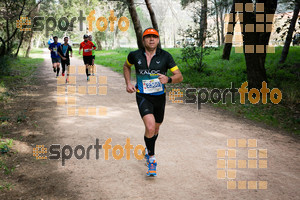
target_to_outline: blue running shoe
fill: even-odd
[[[157,163],[155,159],[156,158],[152,158],[152,156],[149,160],[148,171],[146,175],[148,176],[152,176],[156,177],[157,176],[156,171]]]
[[[146,162],[146,166],[150,165],[149,164],[149,156],[147,148],[146,147],[144,153],[145,153],[144,157]]]
[[[89,81],[89,76],[87,76],[87,81]]]

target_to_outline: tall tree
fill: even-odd
[[[221,43],[220,42],[220,36],[219,21],[219,6],[217,0],[214,0],[215,8],[216,19],[217,33],[218,45],[219,47]]]
[[[17,32],[18,28],[15,25],[15,20],[19,20],[22,15],[23,15],[26,5],[27,1],[25,0],[21,1],[5,0],[6,1],[1,1],[0,6],[1,22],[0,24],[3,28],[4,32],[3,33],[3,39],[1,36],[0,39],[2,42],[2,50],[0,54],[2,56],[11,54],[14,49],[14,45],[12,41],[14,40],[14,37],[18,35]]]
[[[284,63],[287,57],[289,50],[290,44],[292,40],[292,36],[294,32],[297,19],[298,19],[299,9],[300,4],[300,0],[296,0],[295,2],[295,6],[292,19],[291,20],[290,26],[288,32],[283,49],[281,57],[279,63]]]
[[[219,18],[221,29],[221,45],[223,45],[225,40],[224,27],[225,23],[224,22],[224,16],[227,12],[228,14],[228,9],[230,8],[232,1],[230,0],[221,0],[216,2],[218,3]]]
[[[117,2],[116,9],[118,11],[116,15],[116,16],[118,19],[123,16],[124,13],[126,9],[126,5],[125,3],[121,1],[122,2]],[[119,29],[117,28],[116,30],[115,28],[113,40],[113,45],[112,45],[114,49],[120,47],[119,38],[118,40]]]
[[[153,27],[154,28],[157,30],[159,30],[158,27],[158,25],[155,14],[152,7],[150,2],[149,0],[145,0],[145,2],[147,9],[148,9],[151,20]]]
[[[232,24],[232,30],[227,30],[226,36],[227,35],[234,35],[234,30],[236,22],[235,15],[236,14],[235,9],[235,3],[239,3],[242,1],[240,0],[233,0],[233,1],[229,15],[229,16],[228,20],[230,25]],[[229,41],[226,41],[226,42],[223,49],[222,59],[229,60],[230,58],[230,54],[232,46],[232,37],[228,37],[229,39]]]
[[[202,0],[201,10],[200,23],[200,44],[198,45],[202,45],[200,46],[204,47],[206,38],[207,28],[207,0]]]
[[[24,0],[20,1],[10,0],[0,1],[0,15],[2,16],[0,19],[0,24],[3,28],[3,33],[0,34],[5,38],[0,37],[1,42],[2,42],[0,56],[13,54],[11,53],[16,50],[15,56],[17,56],[25,35],[24,31],[20,32],[18,27],[16,25],[16,20],[20,20],[20,17],[25,15],[26,17],[30,17],[31,14],[36,8],[43,0],[35,1],[37,0]]]
[[[29,57],[29,56],[31,49],[33,37],[33,30],[31,30],[29,39],[29,43],[26,51],[25,57]],[[33,19],[37,12],[38,14],[40,7],[40,5],[38,5],[34,11],[33,10],[31,18]]]
[[[247,12],[243,8],[243,44],[244,54],[246,62],[247,73],[248,85],[249,89],[252,88],[260,88],[263,81],[267,81],[266,71],[265,66],[265,62],[267,47],[271,33],[272,26],[272,22],[267,22],[264,19],[263,22],[256,22],[257,14],[261,13],[265,16],[274,16],[277,6],[277,0],[256,0],[256,12]],[[264,28],[263,32],[256,31],[256,24],[262,24]],[[245,8],[246,3],[253,3],[252,0],[243,0],[243,7]],[[252,28],[253,26],[254,30],[251,30]]]
[[[143,48],[142,35],[142,26],[141,26],[139,18],[137,13],[136,8],[134,4],[134,0],[127,0],[129,12],[131,16],[134,27],[135,33],[136,33],[137,43],[139,49]]]
[[[153,10],[149,0],[145,0],[146,5],[149,12],[150,17],[151,19],[152,25],[154,29],[159,30],[158,25],[155,14]],[[161,48],[161,43],[159,43],[158,47]]]
[[[207,0],[181,0],[181,4],[183,7],[184,8],[191,3],[199,2],[201,3],[200,14],[200,25],[199,40],[198,46],[202,46],[202,48],[205,44],[207,29]],[[195,11],[198,12],[198,11],[199,10]]]

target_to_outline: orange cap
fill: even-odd
[[[150,29],[146,29],[143,34],[143,37],[147,35],[155,35],[159,37],[159,34],[155,29],[151,28]]]

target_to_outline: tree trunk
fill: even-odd
[[[145,0],[146,5],[149,12],[149,13],[153,27],[154,29],[159,30],[158,27],[158,26],[155,14],[149,1],[150,0]]]
[[[18,28],[16,27],[10,36],[10,33],[8,20],[10,19],[6,19],[6,33],[7,37],[6,40],[3,39],[6,44],[3,46],[6,47],[5,52],[4,50],[5,54],[11,54],[13,50],[13,42],[10,41],[15,37],[15,36],[17,32]],[[16,19],[20,19],[21,15],[22,16],[26,3],[27,0],[23,0],[23,1],[20,12],[19,11],[18,18]],[[5,9],[8,10],[10,9],[8,4],[6,0],[5,2]],[[37,2],[36,6],[40,4],[43,1],[41,0],[38,2]],[[32,11],[33,10],[30,10],[28,15],[26,16],[28,17]],[[12,27],[14,27],[13,24],[16,22],[11,22],[12,24]],[[15,20],[11,20],[9,21],[13,21]],[[22,43],[21,41],[19,44]]]
[[[223,12],[223,8],[221,9],[220,7],[219,11],[219,15],[221,28],[221,45],[225,44],[224,43],[224,19],[223,15],[224,17]]]
[[[295,6],[292,19],[291,20],[290,26],[288,32],[283,49],[281,57],[279,62],[280,64],[284,63],[287,57],[289,50],[290,44],[292,40],[292,36],[295,29],[295,25],[298,17],[299,11],[299,0],[298,0],[295,2]]]
[[[144,47],[143,45],[142,38],[142,29],[139,18],[137,14],[136,9],[134,4],[134,0],[127,0],[128,4],[129,13],[130,13],[134,27],[136,35],[138,48],[140,49]]]
[[[7,37],[7,41],[6,48],[7,46],[6,53],[8,54],[12,53],[9,51],[11,51],[10,46],[10,42],[9,37],[10,39],[9,28],[9,22],[7,18],[6,21],[6,29]]]
[[[114,32],[112,39],[112,43],[111,48],[114,49],[115,49],[115,34]]]
[[[1,36],[0,39],[2,43],[1,47],[0,48],[0,57],[5,55],[6,54],[5,50],[6,52],[5,42],[3,38]]]
[[[38,40],[36,43],[36,48],[39,48],[41,41],[41,39],[42,35],[39,35]]]
[[[203,48],[204,47],[206,38],[207,24],[207,0],[202,0],[201,10],[200,23],[200,41],[199,46],[200,44]]]
[[[218,11],[219,13],[218,9],[217,0],[214,0],[215,8],[216,18],[217,32],[218,46],[220,46],[220,37],[219,22],[219,15]]]
[[[265,66],[265,62],[267,46],[268,45],[271,32],[256,32],[256,17],[254,12],[247,12],[243,11],[243,46],[246,63],[247,72],[248,86],[249,89],[254,88],[261,88],[263,81],[267,81]],[[276,10],[277,6],[277,0],[256,0],[256,3],[264,3],[264,14],[274,14]],[[245,24],[254,24],[254,32],[245,32]],[[263,52],[257,52],[256,45],[263,45]],[[252,0],[244,0],[243,3],[253,3]],[[273,24],[265,21],[262,23],[266,29],[266,24]],[[253,47],[253,52],[248,48]]]
[[[32,43],[33,31],[31,31],[29,41],[28,48],[27,48],[25,57],[29,57],[29,56],[31,49]]]
[[[126,8],[124,3],[122,2],[118,2],[117,9],[120,11],[117,14],[117,18],[121,18],[119,17],[123,16],[124,12]],[[113,44],[114,49],[117,48],[121,47],[120,46],[120,42],[118,37],[119,31],[118,27],[115,31],[114,36],[114,46]]]
[[[120,43],[118,37],[117,36],[119,32],[119,29],[116,29],[114,36],[114,46],[113,44],[114,49],[119,48],[120,47]]]
[[[22,44],[24,35],[24,30],[21,34],[21,36],[17,50],[15,54],[15,57],[18,56],[19,50]]]
[[[97,40],[96,43],[97,41],[97,50],[102,50],[103,48],[101,44],[101,40]]]
[[[30,52],[31,50],[32,42],[33,34],[33,30],[31,30],[30,35],[28,47],[26,51],[26,53],[25,57],[29,57]],[[33,19],[35,15],[37,15],[35,14],[39,12],[40,8],[40,4],[38,4],[36,8],[32,10],[32,13],[29,13],[29,17],[30,16],[30,14]]]
[[[158,26],[158,25],[155,14],[149,1],[150,0],[145,0],[146,5],[149,12],[149,13],[151,20],[153,28],[157,30],[158,31],[159,31]],[[158,47],[161,48],[161,44],[159,41]]]
[[[239,2],[237,0],[233,0],[233,3],[231,8],[229,20],[229,24],[232,24],[233,26],[233,31],[231,32],[227,31],[226,35],[228,34],[232,34],[232,36],[234,35],[235,21],[236,21],[235,16],[235,3]],[[232,37],[230,41],[226,41],[225,45],[223,50],[222,59],[227,60],[231,59],[230,58],[230,55],[232,47]]]

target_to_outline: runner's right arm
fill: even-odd
[[[79,53],[80,56],[81,54],[82,44],[80,44]]]
[[[123,66],[123,72],[125,80],[126,86],[126,90],[129,94],[130,93],[136,92],[136,89],[134,85],[132,84],[130,78],[131,80],[131,66],[134,64],[132,64],[127,60],[131,60],[131,56],[130,55],[132,54],[129,54],[128,57]]]
[[[72,49],[72,48],[73,47],[69,46],[71,54],[70,57],[72,57],[72,51],[73,53]]]
[[[50,48],[51,44],[50,44],[48,48],[50,51],[54,51]]]

